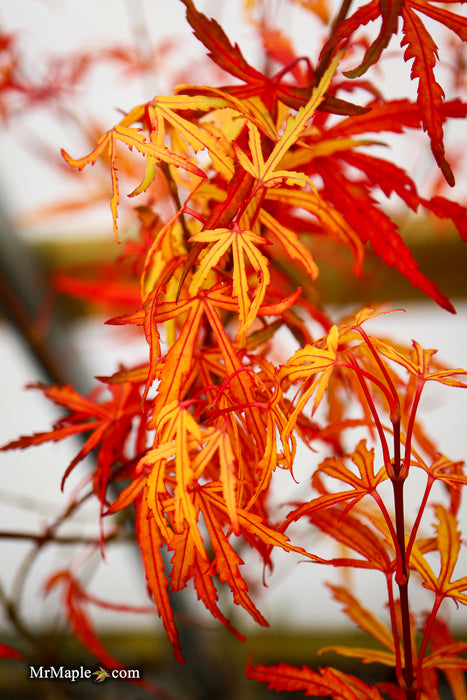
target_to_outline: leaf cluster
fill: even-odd
[[[449,185],[455,182],[443,145],[443,125],[450,117],[466,118],[466,105],[459,99],[446,101],[432,71],[438,54],[419,13],[437,20],[465,39],[465,19],[430,2],[370,2],[349,15],[346,2],[315,64],[294,55],[289,43],[267,49],[271,29],[260,27],[267,51],[280,68],[263,72],[249,64],[218,23],[199,12],[192,0],[183,0],[189,25],[214,62],[236,82],[221,86],[179,84],[172,96],[158,96],[134,108],[102,136],[89,154],[78,159],[62,152],[69,165],[80,170],[102,158],[110,168],[112,228],[118,241],[119,171],[128,151],[136,152],[144,166],[142,177],[128,196],[139,200],[140,241],[123,243],[122,263],[133,260],[133,286],[114,288],[130,308],[108,322],[135,328],[147,342],[148,362],[100,378],[101,391],[84,398],[71,387],[40,387],[47,397],[69,411],[51,430],[13,441],[3,449],[21,448],[84,434],[85,442],[65,472],[64,481],[87,454],[97,452],[92,484],[103,518],[119,513],[132,521],[150,592],[178,661],[184,661],[171,596],[191,584],[208,611],[240,639],[244,638],[221,610],[216,580],[258,625],[268,625],[252,597],[237,541],[253,549],[268,570],[276,547],[317,564],[379,571],[387,591],[390,627],[381,622],[342,586],[330,589],[349,617],[385,647],[381,650],[333,648],[342,654],[395,667],[397,683],[380,686],[392,698],[438,697],[432,689],[437,668],[444,672],[457,698],[462,698],[463,644],[456,643],[436,615],[444,598],[466,605],[466,577],[453,578],[462,539],[455,525],[460,490],[466,481],[461,464],[439,454],[416,418],[423,387],[430,381],[464,388],[462,369],[446,369],[416,342],[407,349],[368,334],[365,327],[379,312],[369,307],[335,324],[313,292],[321,264],[313,251],[321,239],[349,250],[355,275],[362,275],[367,247],[447,311],[455,310],[443,292],[422,273],[391,216],[380,205],[381,198],[398,197],[407,207],[450,219],[466,239],[466,211],[458,202],[439,196],[424,198],[409,175],[392,162],[370,154],[375,135],[421,128],[428,132],[434,157]],[[382,697],[379,690],[332,668],[314,671],[281,664],[275,668],[249,665],[248,675],[278,690],[304,690],[306,694],[350,699]],[[268,507],[268,495],[275,470],[293,471],[297,440],[330,446],[334,452],[313,470],[310,499],[295,505],[281,523]],[[401,20],[406,61],[414,59],[411,76],[419,81],[417,100],[385,100],[360,76],[380,59]],[[69,571],[50,579],[48,589],[65,583],[67,616],[78,637],[105,663],[110,662],[88,622],[85,610],[86,594]],[[325,559],[293,543],[285,531],[296,521],[312,524],[340,546],[340,555]],[[408,530],[404,522],[402,488],[412,469],[420,469],[427,475],[418,518]],[[422,640],[417,650],[414,640],[417,623],[408,603],[409,575],[420,575],[423,586],[434,593],[433,607],[420,624]],[[342,74],[359,30],[370,21],[381,22],[380,34],[367,48],[361,66]],[[420,524],[434,482],[442,481],[450,495],[449,505],[436,504],[435,537],[420,536]],[[298,350],[290,357],[276,361],[270,351],[280,331],[293,338]],[[346,455],[344,435],[358,425],[381,447],[378,453],[363,439]],[[70,290],[109,302],[109,289],[61,280]],[[390,482],[394,492],[395,514],[382,498],[383,482]],[[359,403],[359,418],[348,419],[345,407],[351,397]],[[153,197],[164,180],[164,216]],[[441,566],[437,575],[426,557],[437,551]],[[363,89],[372,98],[363,106],[351,100]],[[323,331],[312,336],[309,319]]]

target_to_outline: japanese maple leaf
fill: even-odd
[[[272,234],[278,239],[284,252],[293,262],[301,265],[313,281],[318,277],[318,268],[309,250],[300,240],[298,235],[292,230],[282,224],[263,208],[260,212],[259,219]]]
[[[192,453],[190,449],[190,443],[201,444],[203,440],[200,426],[187,409],[173,401],[162,409],[157,417],[155,425],[159,439],[164,446],[169,442],[172,446],[172,453],[175,458],[175,466],[176,486],[174,496],[174,523],[176,532],[181,532],[184,528],[184,519],[192,532],[195,543],[201,554],[205,556],[203,544],[197,521],[198,517],[191,493],[195,478]],[[164,464],[166,458],[171,456],[169,451],[164,459]],[[145,458],[146,461],[151,453],[150,450]]]
[[[464,472],[464,461],[453,461],[445,456],[437,453],[433,462],[428,464],[418,455],[415,464],[426,472],[428,476],[427,490],[431,490],[432,484],[438,480],[444,482],[450,490],[451,512],[457,513],[461,503],[461,487],[467,484],[467,476]]]
[[[110,208],[112,213],[114,234],[118,242],[118,215],[119,193],[118,176],[117,147],[120,142],[132,150],[133,148],[146,157],[150,173],[154,176],[154,163],[160,162],[170,164],[178,168],[183,168],[188,172],[202,179],[206,178],[204,171],[192,161],[171,150],[164,145],[147,138],[141,131],[139,127],[132,126],[133,120],[139,116],[142,108],[135,108],[118,124],[101,136],[96,146],[90,153],[83,157],[75,159],[62,149],[62,155],[71,166],[81,170],[89,164],[93,165],[101,155],[108,154],[111,170],[111,176],[112,196],[110,202]],[[143,191],[147,184],[148,173],[139,189]],[[134,194],[139,190],[135,190]]]
[[[278,691],[304,691],[305,696],[331,697],[337,700],[382,700],[383,696],[379,692],[376,687],[368,685],[356,677],[333,668],[329,667],[315,671],[305,666],[299,668],[283,663],[273,666],[258,665],[254,666],[249,660],[246,671],[248,678],[268,684],[268,688]]]
[[[247,62],[237,44],[232,44],[221,26],[213,19],[208,17],[197,10],[192,0],[182,0],[187,9],[186,15],[197,39],[201,41],[208,50],[209,57],[226,72],[243,82],[239,85],[223,86],[222,91],[242,99],[259,96],[267,107],[270,113],[275,113],[279,101],[296,109],[302,106],[308,101],[313,90],[313,84],[306,87],[293,85],[282,80],[287,71],[282,69],[275,75],[271,77],[266,76]],[[340,114],[361,113],[364,109],[336,97],[332,94],[325,95],[318,108],[336,112]],[[295,60],[290,67],[292,73],[295,64]]]
[[[364,663],[380,663],[392,667],[396,666],[395,648],[393,635],[386,625],[377,618],[354,596],[348,590],[341,586],[326,584],[332,593],[334,599],[343,604],[343,611],[364,631],[373,637],[389,651],[385,651],[366,648],[333,646],[320,649],[320,654],[330,651],[352,658],[358,658]]]
[[[93,675],[97,677],[95,679],[97,683],[101,683],[109,677],[109,673],[101,666],[100,666],[98,671],[93,672],[92,676]]]
[[[252,375],[243,371],[243,351],[229,338],[219,313],[219,308],[234,312],[238,310],[238,301],[232,297],[232,287],[228,285],[216,285],[210,290],[199,290],[198,296],[159,304],[153,320],[156,324],[186,313],[185,321],[178,337],[164,358],[150,374],[161,376],[153,411],[154,417],[166,405],[175,400],[183,401],[185,393],[190,386],[187,380],[194,381],[193,369],[196,358],[196,347],[198,332],[204,317],[211,328],[223,360],[224,378],[228,379],[229,392],[244,412],[248,426],[262,455],[265,446],[264,421],[259,411],[253,410],[256,400],[256,382]],[[276,303],[261,305],[258,310],[259,315],[275,315],[284,311],[295,303],[301,290],[297,290],[294,294]],[[149,427],[154,427],[150,421]]]
[[[444,92],[439,83],[435,80],[434,67],[438,58],[436,45],[419,16],[408,6],[402,10],[404,37],[400,45],[407,47],[403,57],[407,61],[414,59],[411,72],[412,79],[418,79],[418,103],[421,107],[423,128],[430,135],[431,148],[436,161],[444,175],[449,185],[454,186],[455,182],[453,173],[445,155],[443,137],[442,118],[439,112],[439,108],[444,98]]]
[[[226,108],[229,104],[228,100],[215,96],[207,96],[175,95],[171,97],[158,96],[152,101],[148,109],[150,114],[155,111],[181,135],[186,139],[195,152],[206,149],[210,156],[216,171],[223,175],[226,180],[230,180],[234,173],[234,162],[226,143],[226,139],[218,135],[214,135],[201,124],[197,124],[195,120],[182,117],[178,112],[183,111],[195,111],[202,110],[209,111]]]
[[[166,574],[166,566],[161,550],[163,543],[158,526],[148,505],[147,490],[147,485],[137,500],[136,531],[144,565],[148,587],[158,611],[168,638],[171,643],[177,661],[184,664],[184,659],[180,645],[178,632],[174,618],[174,614],[168,592],[168,580]]]
[[[422,383],[429,381],[435,381],[451,387],[467,388],[467,384],[456,377],[467,375],[467,371],[461,368],[449,369],[434,369],[433,371],[431,366],[433,357],[437,351],[433,349],[424,349],[417,341],[413,341],[413,349],[410,357],[405,355],[386,343],[375,339],[377,345],[380,352],[387,357],[402,366],[410,373],[417,377],[418,381]]]
[[[340,503],[349,502],[348,511],[366,495],[371,495],[380,501],[375,488],[388,477],[384,465],[375,474],[374,461],[374,449],[368,450],[366,446],[366,441],[362,440],[358,444],[354,452],[346,457],[324,459],[315,475],[317,477],[322,474],[331,477],[348,485],[350,489],[326,494],[313,499],[302,507],[301,514],[307,513]],[[346,465],[349,456],[359,473],[356,473]],[[296,512],[295,519],[299,516]]]
[[[233,262],[233,291],[238,300],[238,306],[241,325],[241,333],[244,334],[258,314],[258,310],[264,299],[270,279],[267,259],[257,247],[266,244],[267,240],[252,231],[243,230],[234,222],[231,229],[217,229],[212,231],[206,230],[198,233],[191,237],[190,241],[201,243],[212,243],[205,252],[198,269],[193,276],[189,290],[190,294],[196,294],[210,272],[230,249]],[[251,301],[248,291],[249,285],[246,266],[247,259],[258,276],[258,283]]]
[[[241,574],[239,567],[244,563],[235,551],[221,524],[225,522],[225,517],[228,513],[228,505],[220,496],[217,486],[214,482],[196,490],[196,494],[205,524],[208,530],[212,546],[215,553],[215,566],[221,581],[227,583],[231,590],[235,603],[243,607],[257,623],[263,626],[269,625],[266,620],[256,607],[247,592],[249,587]],[[278,547],[287,552],[294,552],[308,558],[313,561],[321,561],[319,558],[307,552],[302,548],[293,545],[285,535],[267,524],[263,518],[253,512],[238,508],[237,513],[240,531],[246,539],[256,538],[269,547]]]
[[[266,199],[274,203],[280,203],[282,210],[287,207],[300,208],[312,214],[319,222],[327,237],[333,237],[351,247],[355,262],[354,265],[355,273],[359,274],[363,268],[364,254],[364,246],[359,236],[347,221],[347,212],[342,212],[324,197],[314,190],[294,189],[288,189],[284,187],[267,190]],[[294,244],[295,239],[290,240],[284,236],[287,254],[292,260],[298,252]],[[273,234],[278,235],[274,222],[267,213],[265,217],[261,211],[260,218],[267,228],[271,228]],[[302,261],[301,265],[308,265],[312,264],[309,253]],[[281,211],[279,210],[276,214],[278,226],[281,226]],[[312,277],[316,277],[317,269],[314,267]]]
[[[421,123],[421,111],[418,104],[407,99],[397,99],[387,101],[375,100],[367,104],[367,112],[362,115],[352,115],[341,120],[327,129],[326,134],[328,138],[337,137],[341,138],[363,134],[387,132],[400,133],[407,129],[418,129]],[[447,118],[455,118],[464,119],[467,113],[467,105],[460,100],[444,101],[439,108],[439,113],[444,123]]]
[[[454,515],[441,505],[436,505],[435,510],[437,521],[435,525],[437,546],[440,556],[440,567],[438,576],[434,573],[421,550],[419,543],[415,542],[412,551],[410,563],[422,577],[424,588],[435,592],[437,607],[445,597],[450,597],[457,603],[467,605],[467,575],[453,581],[452,579],[459,555],[461,543],[461,537],[457,527],[457,521]]]
[[[278,380],[287,388],[292,384],[298,381],[302,381],[302,387],[300,396],[295,406],[288,417],[288,422],[283,432],[282,438],[285,442],[291,433],[299,416],[310,398],[316,391],[312,412],[314,413],[323,399],[331,375],[338,363],[338,347],[339,335],[337,326],[333,326],[326,338],[321,338],[312,345],[308,345],[304,348],[298,350],[279,371]]]
[[[256,187],[261,186],[267,188],[276,187],[284,183],[304,187],[310,184],[309,178],[303,173],[279,169],[279,165],[287,153],[297,142],[302,135],[308,123],[323,100],[337,67],[340,57],[338,54],[332,61],[306,104],[299,109],[296,115],[289,115],[283,131],[277,140],[271,152],[265,161],[263,156],[260,132],[253,122],[248,123],[249,135],[249,148],[251,156],[251,161],[244,153],[239,146],[235,144],[236,155],[242,166],[256,181]]]
[[[434,197],[428,200],[420,196],[414,182],[403,169],[386,160],[358,152],[353,149],[337,154],[338,158],[357,168],[366,175],[369,185],[373,188],[378,186],[387,198],[393,193],[398,195],[406,205],[410,207],[413,211],[417,211],[420,205],[440,218],[451,219],[463,240],[467,240],[467,212],[459,203],[444,197]],[[443,111],[438,108],[437,112],[444,123]]]
[[[123,664],[110,653],[100,640],[92,624],[87,608],[87,600],[80,583],[69,571],[59,571],[48,579],[45,585],[45,591],[48,595],[52,590],[61,587],[66,616],[68,622],[73,631],[86,648],[108,667],[113,668],[122,668]]]
[[[339,505],[329,506],[320,510],[310,508],[307,503],[300,505],[289,513],[281,526],[281,530],[285,530],[292,522],[299,520],[304,516],[315,526],[334,540],[360,554],[362,558],[338,557],[319,561],[328,565],[380,570],[387,576],[392,574],[394,567],[394,560],[386,542],[388,535],[387,529],[383,536],[375,533],[374,529],[365,524],[362,511],[357,508],[353,515],[348,513],[346,508]]]
[[[457,656],[467,650],[467,643],[456,640],[451,633],[446,623],[442,619],[436,618],[431,626],[430,630],[429,645],[432,652],[424,657],[422,668],[437,668],[442,670],[450,687],[454,697],[460,699],[465,697],[467,693],[465,670],[467,670],[467,659]],[[426,622],[430,621],[430,616],[426,615]]]
[[[69,385],[47,387],[40,384],[32,385],[42,391],[44,395],[58,405],[68,410],[69,414],[57,422],[52,430],[21,437],[3,446],[2,450],[25,448],[51,441],[57,441],[75,435],[79,435],[87,432],[91,433],[67,468],[62,480],[62,489],[67,478],[76,465],[81,461],[94,449],[98,448],[98,467],[95,477],[95,487],[101,501],[105,503],[105,491],[110,474],[111,467],[120,459],[126,460],[123,455],[125,443],[135,415],[141,416],[141,400],[136,386],[129,382],[108,385],[111,395],[109,400],[99,403],[81,395]]]
[[[454,186],[454,176],[445,156],[443,140],[442,119],[441,110],[444,98],[443,90],[435,79],[434,68],[438,60],[437,46],[418,14],[420,12],[441,23],[454,32],[463,40],[467,40],[467,22],[465,18],[429,2],[429,0],[372,0],[342,22],[323,48],[321,56],[329,55],[336,46],[343,42],[347,43],[350,37],[362,26],[381,17],[381,28],[377,37],[368,48],[361,64],[353,70],[346,72],[347,77],[354,78],[360,76],[379,60],[382,52],[388,45],[391,38],[398,30],[400,17],[403,21],[402,25],[403,37],[401,45],[407,47],[404,56],[405,61],[414,60],[410,77],[418,81],[417,101],[422,117],[423,128],[428,132],[434,157],[449,185]]]
[[[322,196],[330,201],[335,207],[341,211],[354,230],[359,236],[363,243],[369,242],[374,251],[390,267],[396,267],[414,286],[419,288],[442,307],[454,313],[454,308],[447,297],[440,290],[437,285],[427,278],[420,270],[409,249],[398,232],[396,224],[380,209],[366,187],[348,180],[346,176],[328,160],[316,159],[313,166],[323,179],[324,185]],[[366,222],[362,227],[362,220]]]

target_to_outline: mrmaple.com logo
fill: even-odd
[[[80,680],[88,680],[92,679],[96,682],[100,683],[104,681],[108,678],[127,680],[136,680],[140,679],[140,671],[137,669],[114,669],[107,671],[101,665],[94,673],[91,669],[81,666],[78,668],[69,668],[62,666],[57,667],[51,666],[38,666],[40,667],[29,666],[29,678],[33,680],[53,679],[66,680],[73,682]]]

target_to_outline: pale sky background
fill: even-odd
[[[103,68],[97,81],[87,81],[69,106],[73,110],[81,109],[81,99],[87,105],[85,113],[100,114],[103,128],[109,128],[120,117],[116,108],[127,109],[167,90],[179,60],[182,64],[188,55],[201,64],[204,51],[184,25],[184,7],[175,0],[43,0],[0,0],[0,18],[9,30],[24,30],[24,45],[37,61],[39,75],[44,66],[41,56],[103,45],[132,42],[139,25],[134,13],[142,6],[151,41],[176,35],[176,49],[165,63],[161,62],[152,81],[116,82],[114,72]],[[70,120],[38,110],[21,118],[0,135],[0,173],[1,197],[13,220],[19,222],[26,209],[50,203],[74,192],[76,178],[68,178],[29,154],[29,149],[44,139],[57,154],[62,146],[76,157],[83,154],[82,142]],[[15,453],[0,453],[0,529],[37,530],[65,505],[59,489],[61,475],[76,450],[69,442]],[[25,392],[24,384],[45,379],[5,322],[0,325],[0,380],[2,388],[0,444],[21,434],[47,429],[58,415],[37,392]],[[264,605],[258,603],[268,619],[300,626],[342,624],[342,617],[321,584],[333,572],[300,563],[289,575],[280,566],[269,583]],[[374,326],[407,342],[415,337],[422,345],[439,348],[439,356],[453,366],[467,366],[467,302],[460,303],[455,318],[429,302],[408,305],[406,314],[393,314]],[[110,374],[124,357],[145,358],[146,349],[133,341],[119,329],[83,321],[69,337],[70,351],[79,356],[81,349],[88,354],[80,359],[89,375]],[[467,391],[443,389],[426,395],[427,423],[436,429],[442,449],[454,459],[467,458],[466,438]],[[105,596],[110,588],[113,600],[145,603],[144,582],[130,552],[109,553],[108,563],[101,566],[94,583],[96,593]],[[65,227],[63,219],[34,225],[29,223],[21,227],[22,236],[39,238],[97,234],[112,235],[110,213],[106,207],[101,211],[75,219]],[[250,28],[239,22],[239,2],[211,0],[196,3],[201,10],[224,21],[229,38],[239,42],[246,58],[255,64],[258,53]],[[42,556],[23,597],[27,615],[41,624],[53,613],[53,606],[36,597],[45,575],[60,562],[57,551]],[[286,3],[270,2],[280,27],[289,27],[303,53],[319,39],[304,28],[302,12]],[[399,149],[399,158],[407,164],[414,162],[419,180],[427,183],[436,174],[426,137],[415,136],[409,152]],[[0,542],[0,577],[6,587],[14,586],[17,568],[27,547],[11,542]],[[94,512],[87,512],[68,531],[96,532]],[[409,70],[395,80],[393,75],[385,90],[395,96],[406,96],[401,87]],[[380,605],[372,583],[365,585],[365,600]],[[308,457],[297,466],[297,476],[305,482],[308,475]],[[67,497],[80,478],[76,472],[66,488]],[[287,486],[277,485],[277,498],[284,499]],[[99,618],[105,625],[113,622],[107,614]],[[463,528],[467,533],[467,519],[464,505]],[[453,128],[448,140],[459,138]],[[465,192],[465,183],[460,183],[458,193]],[[465,609],[459,615],[466,622]],[[428,512],[426,525],[433,517]]]

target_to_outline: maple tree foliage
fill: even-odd
[[[466,118],[467,106],[460,98],[446,100],[433,71],[438,52],[422,18],[431,17],[465,40],[464,17],[430,2],[369,2],[351,13],[346,1],[333,23],[323,2],[299,3],[329,24],[329,35],[314,63],[297,55],[280,30],[258,24],[269,64],[279,67],[264,72],[250,64],[216,21],[201,14],[192,0],[182,0],[193,33],[230,82],[221,86],[179,84],[172,95],[159,95],[127,112],[84,157],[61,153],[70,167],[81,170],[102,160],[109,165],[110,207],[115,237],[119,240],[120,175],[130,150],[138,155],[142,168],[128,197],[138,202],[139,240],[123,240],[117,267],[94,280],[60,275],[58,288],[115,310],[109,324],[131,326],[143,336],[148,348],[147,362],[99,378],[100,390],[85,398],[71,386],[39,387],[49,399],[68,411],[51,430],[16,439],[2,449],[24,448],[77,435],[85,436],[83,445],[64,473],[62,487],[77,464],[93,450],[97,458],[91,486],[103,519],[119,512],[132,520],[150,594],[178,660],[185,660],[170,596],[191,584],[208,611],[240,639],[244,638],[222,612],[215,581],[230,591],[233,602],[262,627],[268,624],[252,597],[236,542],[240,538],[270,569],[276,548],[319,565],[379,570],[387,594],[390,624],[383,623],[350,592],[333,585],[330,593],[354,622],[382,645],[382,650],[333,647],[335,653],[395,668],[395,682],[375,687],[331,667],[318,670],[248,664],[247,675],[277,690],[303,690],[305,694],[338,698],[437,697],[432,681],[441,670],[458,700],[464,697],[465,644],[454,640],[438,613],[444,599],[467,605],[467,579],[453,574],[462,542],[455,520],[466,477],[461,463],[442,455],[416,419],[422,393],[427,382],[465,388],[465,370],[446,368],[416,342],[406,348],[367,333],[370,320],[385,313],[369,307],[335,322],[309,293],[321,269],[312,243],[326,239],[351,254],[355,276],[362,276],[367,247],[441,307],[453,313],[452,302],[421,270],[381,199],[397,196],[407,208],[451,220],[464,241],[467,236],[467,213],[460,203],[443,196],[423,196],[410,175],[393,162],[370,154],[382,134],[417,129],[427,131],[435,161],[449,185],[455,184],[443,141],[443,125],[451,118]],[[310,497],[278,521],[266,500],[276,470],[293,470],[298,440],[312,447],[322,441],[332,452],[313,471]],[[401,23],[405,62],[413,60],[411,77],[418,81],[417,99],[384,100],[363,74],[380,59]],[[64,585],[67,616],[75,633],[103,663],[117,663],[100,643],[85,611],[90,598],[73,574],[62,571],[48,581],[48,589]],[[338,545],[336,556],[323,557],[294,543],[288,529],[296,522],[309,523]],[[417,519],[408,526],[403,505],[403,485],[414,469],[427,476]],[[436,481],[447,487],[449,504],[435,503],[434,535],[422,533],[421,522]],[[433,595],[433,609],[417,617],[410,607],[409,586],[416,577]],[[297,343],[296,352],[278,364],[268,352],[279,330],[287,330]],[[380,30],[357,68],[352,68],[360,30],[370,22],[380,22]],[[345,449],[347,430],[358,425],[368,433],[349,454]],[[359,402],[360,418],[346,417],[346,404],[351,396]],[[383,500],[381,484],[390,481],[394,495],[394,508]],[[365,105],[349,100],[359,89],[371,96]],[[322,329],[322,335],[311,335],[309,318]],[[431,568],[432,553],[439,554],[439,571]],[[415,629],[421,629],[421,643],[414,644]],[[106,535],[101,528],[101,547],[105,551]]]

